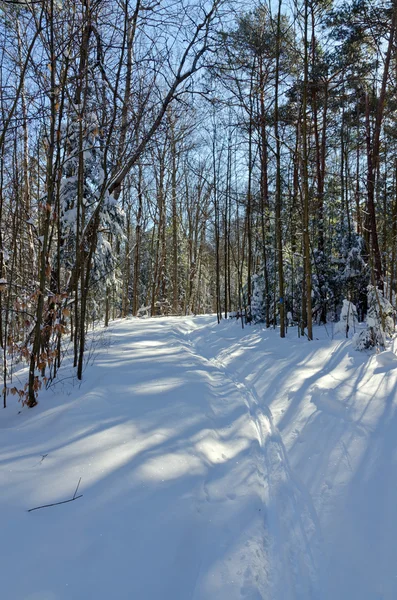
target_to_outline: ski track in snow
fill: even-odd
[[[209,411],[206,415],[218,437],[223,437],[219,434],[222,430],[217,421],[217,415],[221,415],[224,409],[223,403],[216,400],[224,396],[225,383],[230,383],[248,409],[255,430],[249,454],[254,463],[258,482],[258,495],[261,501],[261,506],[258,510],[261,514],[260,525],[255,532],[248,537],[239,553],[238,559],[239,563],[233,583],[233,590],[228,591],[232,598],[238,597],[245,600],[272,600],[275,592],[272,588],[272,581],[274,577],[272,558],[273,549],[269,547],[269,541],[266,528],[268,518],[265,480],[267,475],[259,456],[263,453],[257,449],[259,444],[261,451],[265,439],[270,432],[268,421],[262,416],[257,418],[252,415],[256,401],[248,389],[241,382],[236,382],[221,362],[214,359],[207,359],[189,339],[187,332],[182,332],[182,336],[175,335],[175,339],[178,344],[183,344],[185,348],[195,359],[203,363],[204,372],[209,373],[211,377],[211,385],[215,391]],[[213,469],[210,475],[205,478],[202,488],[205,499],[207,505],[222,504],[226,501],[234,502],[237,498],[232,485],[227,493],[219,495],[216,484],[218,473]],[[198,585],[201,575],[197,573],[197,582],[192,596],[193,600],[204,600],[215,597],[223,591],[210,592]],[[198,504],[197,512],[205,514],[208,507]],[[208,568],[213,557],[206,561]],[[222,459],[227,460],[227,456],[222,453]]]
[[[270,574],[271,598],[315,599],[319,597],[316,587],[316,577],[317,567],[312,548],[319,552],[321,538],[319,521],[310,495],[304,486],[293,473],[288,460],[288,456],[279,431],[275,426],[270,408],[261,402],[254,388],[235,376],[220,358],[206,358],[204,347],[190,342],[193,348],[199,355],[204,357],[230,380],[237,389],[247,407],[257,434],[258,445],[255,455],[260,483],[265,491],[264,501],[265,527],[263,544],[269,549],[266,559],[271,563]]]

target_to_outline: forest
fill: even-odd
[[[300,335],[313,340],[313,324],[337,321],[344,301],[355,308],[359,321],[378,307],[385,332],[396,307],[397,271],[397,64],[397,0],[280,0],[242,3],[231,0],[4,0],[0,1],[0,341],[4,408],[11,393],[24,404],[35,407],[39,390],[57,376],[68,341],[78,379],[82,379],[87,332],[98,324],[122,317],[217,313],[218,321],[238,314],[278,330],[281,338],[292,324]],[[29,369],[27,384],[19,388],[9,379],[15,364],[26,361]]]

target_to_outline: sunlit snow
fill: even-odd
[[[1,597],[7,600],[222,600],[394,600],[397,596],[397,431],[396,360],[393,345],[383,354],[357,352],[343,334],[333,335],[332,326],[317,328],[313,343],[297,336],[297,328],[289,328],[286,341],[279,339],[277,332],[257,326],[243,328],[233,319],[218,325],[213,317],[118,320],[112,327],[111,344],[99,350],[80,387],[68,379],[42,394],[37,408],[23,410],[10,396],[9,407],[0,413],[1,460],[0,483],[1,559]],[[72,498],[80,477],[81,499],[28,513],[27,509]]]

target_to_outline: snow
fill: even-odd
[[[351,302],[344,298],[340,316],[340,321],[335,324],[334,330],[334,334],[340,333],[348,337],[349,330],[355,333],[356,326],[358,325],[358,318],[356,306]]]
[[[64,212],[63,217],[64,222],[70,225],[74,225],[77,219],[77,207],[74,207]]]
[[[384,351],[379,353],[376,357],[379,364],[383,366],[387,366],[392,365],[397,366],[397,356],[393,351],[387,350],[389,351]]]
[[[397,598],[396,548],[397,544],[397,453],[396,374],[394,361],[378,358],[396,350],[393,346],[379,355],[354,351],[349,340],[328,338],[329,329],[317,327],[313,343],[297,336],[297,328],[289,328],[286,341],[278,339],[278,332],[251,325],[242,330],[240,320],[221,321],[206,317],[128,319],[114,323],[110,344],[100,350],[80,387],[66,380],[41,395],[37,408],[22,409],[11,396],[8,408],[0,413],[1,460],[0,501],[2,596],[8,600],[109,600],[244,600],[389,600]],[[80,477],[82,498],[63,505],[27,512],[30,508],[72,498]]]

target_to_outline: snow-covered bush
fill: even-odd
[[[367,328],[360,333],[355,335],[353,339],[353,344],[357,350],[362,350],[377,346],[385,348],[386,337],[393,335],[395,330],[394,321],[395,310],[390,303],[384,296],[382,292],[370,284],[368,287],[368,301],[367,324]]]
[[[351,302],[344,298],[339,322],[335,326],[334,333],[340,333],[348,337],[349,330],[355,332],[355,329],[358,322],[357,310],[355,305]]]
[[[374,286],[368,286],[368,308],[367,321],[368,325],[375,327],[380,323],[384,332],[388,336],[392,336],[395,330],[394,321],[394,316],[395,312],[393,307],[389,301],[384,296],[381,291],[377,290]]]
[[[361,332],[354,334],[352,342],[355,349],[360,351],[368,349],[375,346],[376,344],[373,332],[371,328],[368,327]]]

